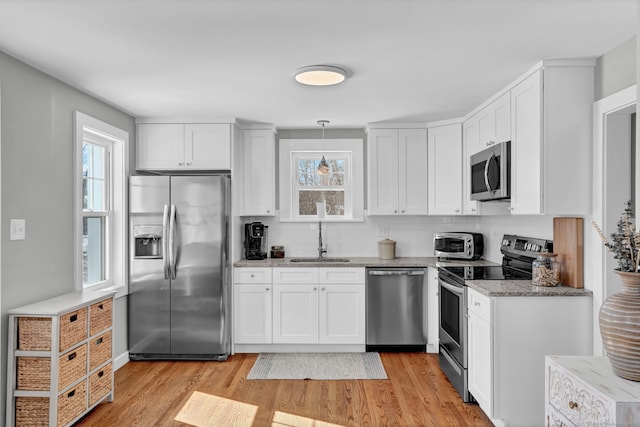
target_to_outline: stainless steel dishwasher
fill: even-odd
[[[424,268],[366,268],[366,350],[417,351],[425,351],[427,340],[426,307],[426,284]]]

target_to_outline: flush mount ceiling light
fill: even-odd
[[[295,80],[302,84],[316,86],[325,86],[334,85],[340,83],[346,79],[346,71],[339,67],[323,65],[316,65],[312,66],[308,66],[300,68],[296,71]]]

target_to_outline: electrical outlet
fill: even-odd
[[[26,235],[26,219],[10,219],[10,240],[24,240]]]
[[[387,225],[380,225],[382,226],[377,226],[377,237],[380,238],[387,238],[389,235],[389,226]]]

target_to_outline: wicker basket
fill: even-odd
[[[52,320],[51,318],[33,317],[18,317],[18,350],[41,351],[47,351],[51,350],[51,330]]]
[[[51,359],[43,357],[17,357],[17,390],[42,391],[46,391],[50,390],[50,379]]]
[[[93,339],[92,338],[89,344],[89,370],[92,371],[112,357],[112,332],[109,331]]]
[[[15,397],[15,425],[21,427],[48,427],[49,423],[49,398],[43,397]]]
[[[93,405],[112,391],[112,367],[110,363],[96,372],[89,377],[89,406]]]
[[[58,385],[58,391],[60,391],[79,379],[87,373],[87,345],[83,343],[83,345],[69,352],[59,356]]]
[[[106,299],[90,306],[90,337],[112,326],[112,299]]]
[[[58,427],[66,424],[81,414],[87,409],[86,400],[86,381],[83,381],[74,388],[63,393],[58,396],[58,417],[57,415]]]
[[[81,341],[87,337],[87,308],[82,308],[82,309],[62,315],[60,317],[60,350],[61,352]]]

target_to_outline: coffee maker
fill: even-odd
[[[263,260],[267,258],[267,243],[268,227],[260,222],[253,222],[251,223],[245,223],[245,233],[244,240],[245,258],[248,260]]]

